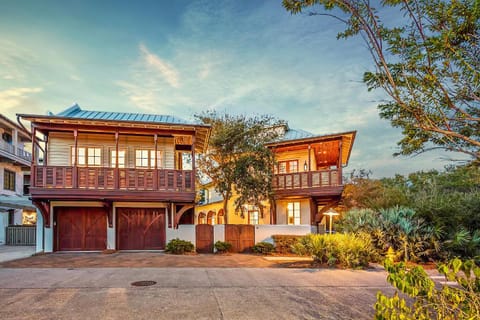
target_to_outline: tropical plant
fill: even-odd
[[[389,274],[387,280],[398,290],[392,297],[388,297],[381,292],[377,292],[377,301],[375,305],[375,319],[418,319],[422,320],[433,319],[443,320],[464,319],[478,319],[480,312],[480,268],[471,260],[463,262],[459,259],[453,259],[447,264],[443,264],[438,267],[438,271],[445,276],[446,280],[456,282],[457,286],[452,286],[444,283],[439,289],[420,265],[408,269],[404,263],[395,264],[390,260],[386,259],[385,267]],[[408,297],[409,302],[398,294],[400,292]]]
[[[215,242],[214,246],[217,251],[217,252],[221,253],[225,253],[229,251],[231,249],[232,245],[231,243],[222,241],[219,241]]]
[[[252,251],[255,253],[264,254],[268,254],[274,251],[275,249],[274,245],[268,242],[258,242],[260,243],[256,243],[252,248]]]

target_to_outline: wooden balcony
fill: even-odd
[[[277,196],[313,196],[334,195],[341,194],[343,187],[342,177],[338,169],[332,169],[330,170],[313,171],[279,174],[275,174],[273,178],[273,188]]]
[[[31,190],[32,198],[46,198],[51,197],[60,199],[69,198],[76,194],[81,199],[88,198],[127,198],[149,200],[174,200],[193,201],[195,196],[194,189],[194,174],[192,170],[145,169],[135,168],[87,167],[58,166],[34,166],[32,171],[33,175],[33,181]]]
[[[0,156],[4,155],[3,156],[29,166],[31,161],[32,157],[31,153],[24,150],[24,149],[17,147],[14,145],[8,143],[0,139]]]

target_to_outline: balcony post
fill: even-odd
[[[43,165],[45,166],[49,165],[47,164],[48,160],[48,134],[46,134],[45,136],[44,134],[45,146],[44,154]]]
[[[341,185],[342,185],[342,140],[340,140],[339,143],[339,150],[338,167],[338,184]]]
[[[76,129],[75,128],[73,132],[74,136],[74,150],[73,169],[73,176],[72,187],[74,188],[78,188],[78,171],[77,167],[78,159],[78,130]]]
[[[120,184],[119,179],[119,134],[118,129],[115,133],[115,144],[116,156],[115,160],[114,179],[114,187],[115,189],[119,189]]]
[[[35,160],[36,162],[35,151],[36,147],[35,146],[36,141],[35,137],[36,133],[36,129],[32,123],[31,127],[31,131],[32,137],[31,136],[32,142],[32,148],[31,167],[32,170],[31,175],[31,185],[34,187],[36,187],[36,165]]]
[[[311,146],[309,143],[308,148],[308,170],[307,183],[309,188],[313,187],[312,186],[311,169]]]
[[[154,164],[153,183],[153,188],[154,190],[158,190],[158,161],[157,157],[158,149],[158,136],[156,132],[154,135],[154,155],[155,153],[154,160],[155,158]]]
[[[196,143],[195,137],[195,133],[192,137],[192,151],[191,149],[192,155],[192,163],[191,182],[191,186],[193,191],[195,191],[195,180],[196,174],[195,169],[196,171],[195,160],[195,141]]]

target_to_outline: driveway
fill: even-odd
[[[0,268],[0,319],[190,319],[372,319],[377,290],[392,294],[393,288],[386,283],[386,273],[381,270],[360,271],[320,269],[252,268],[66,268],[5,268]],[[146,287],[135,287],[130,283],[143,280],[156,281],[154,285]]]
[[[0,245],[0,263],[9,261],[28,257],[32,256],[35,252],[35,246],[16,246],[4,245]]]

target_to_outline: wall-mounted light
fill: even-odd
[[[307,171],[308,168],[306,160],[304,163],[304,171]]]

